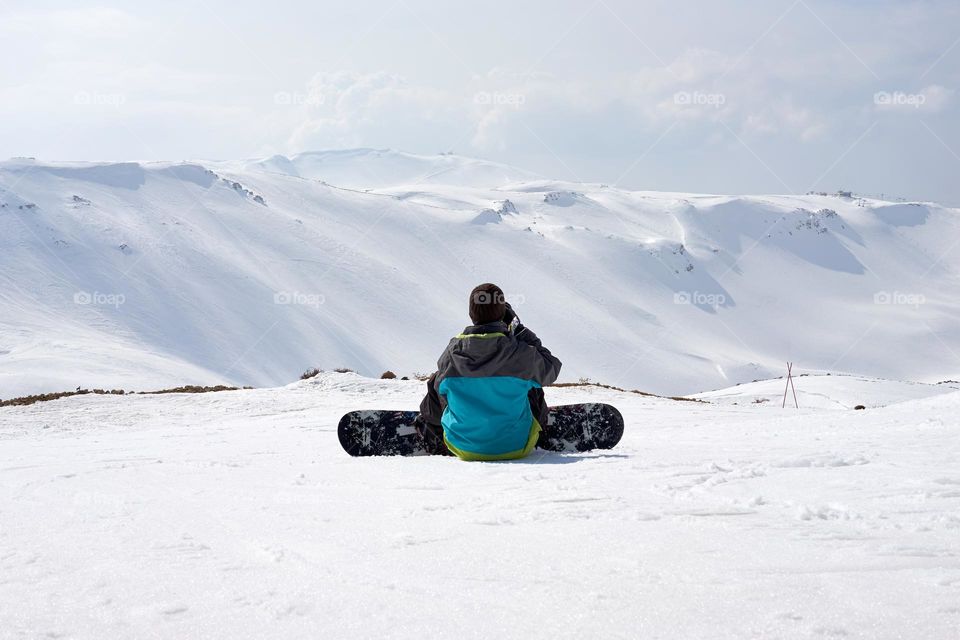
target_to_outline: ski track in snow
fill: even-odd
[[[78,397],[0,411],[0,637],[16,638],[462,637],[609,638],[958,638],[960,629],[960,393],[954,392],[858,412],[829,407],[782,411],[778,406],[742,404],[678,402],[595,388],[549,388],[550,404],[601,400],[619,406],[628,424],[624,439],[615,450],[582,454],[541,454],[513,463],[467,463],[445,458],[350,459],[340,449],[334,431],[338,417],[351,408],[414,408],[420,399],[422,383],[372,380],[353,375],[324,374],[283,388],[190,395]]]

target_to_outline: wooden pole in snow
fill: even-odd
[[[792,377],[792,370],[793,362],[787,362],[787,377],[783,399],[782,408],[785,408],[785,404],[787,396],[787,391],[792,389],[795,402],[796,408],[799,408],[795,388]]]

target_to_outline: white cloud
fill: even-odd
[[[441,134],[456,124],[458,111],[462,110],[448,91],[428,86],[410,84],[399,75],[383,72],[365,74],[347,71],[317,73],[307,85],[304,102],[299,110],[302,118],[287,141],[287,146],[294,149],[346,146],[393,146],[387,141],[376,142],[377,136],[387,132],[389,138],[400,140],[421,134],[425,140],[433,136],[431,132]]]
[[[0,55],[13,62],[0,89],[0,155],[47,153],[56,157],[143,157],[143,145],[130,141],[119,125],[92,132],[91,122],[103,123],[114,113],[156,151],[169,157],[228,157],[344,146],[392,147],[427,153],[443,150],[486,156],[546,173],[571,165],[582,177],[613,179],[654,143],[637,173],[648,177],[655,168],[684,182],[671,187],[724,189],[764,183],[764,172],[730,163],[721,181],[713,154],[729,153],[732,130],[790,183],[812,179],[879,116],[885,123],[845,158],[851,168],[845,184],[877,179],[876,159],[898,153],[908,140],[914,162],[883,181],[927,183],[941,179],[943,163],[955,160],[910,114],[918,113],[947,145],[960,145],[955,89],[959,82],[955,27],[960,8],[944,0],[905,5],[808,0],[784,14],[786,7],[699,2],[679,9],[662,2],[656,21],[645,20],[647,9],[627,0],[609,0],[575,24],[584,9],[558,4],[549,12],[518,4],[509,21],[470,20],[465,9],[412,16],[403,6],[380,0],[360,12],[326,11],[322,24],[301,17],[316,7],[293,0],[289,11],[275,12],[226,0],[205,0],[204,7],[188,14],[165,3],[125,3],[122,10],[75,0],[68,9],[17,9],[0,20]],[[881,89],[919,97],[882,104],[872,100]],[[73,99],[78,92],[89,93],[91,106],[121,104],[120,109],[79,108]],[[365,19],[386,12],[389,18],[379,22]],[[800,169],[805,157],[813,168]]]
[[[825,133],[829,127],[828,123],[822,115],[817,113],[811,108],[797,105],[791,99],[778,99],[752,109],[744,120],[742,126],[742,131],[749,135],[773,135],[786,134],[804,142],[808,142],[816,139]]]
[[[500,68],[475,76],[458,86],[434,86],[412,83],[395,73],[318,72],[300,93],[291,94],[286,103],[300,103],[291,117],[298,117],[287,145],[292,151],[321,146],[397,146],[396,140],[417,131],[430,138],[430,130],[463,132],[462,142],[468,141],[474,152],[516,150],[518,139],[531,139],[531,132],[546,124],[563,135],[582,136],[582,128],[661,131],[673,126],[689,130],[704,129],[700,145],[717,139],[714,130],[728,126],[746,136],[786,135],[800,142],[811,142],[829,130],[828,117],[806,92],[784,92],[777,81],[759,76],[772,70],[740,60],[739,65],[719,53],[703,49],[685,50],[668,68],[641,68],[634,71],[564,79],[548,73],[522,73]],[[625,135],[620,144],[631,144]],[[545,145],[542,139],[532,144]]]

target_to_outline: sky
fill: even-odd
[[[708,1],[628,0],[431,2],[421,0],[285,1],[61,2],[0,0],[0,157],[31,156],[47,160],[239,159],[323,149],[359,147],[392,148],[417,153],[451,152],[513,164],[549,177],[652,190],[721,193],[799,193],[845,189],[865,194],[960,203],[960,4],[953,0],[778,0]]]

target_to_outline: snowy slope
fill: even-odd
[[[501,283],[523,318],[564,361],[563,380],[585,377],[615,385],[671,394],[690,393],[781,375],[788,359],[803,373],[831,371],[930,382],[957,378],[960,294],[957,211],[929,203],[899,204],[818,196],[720,196],[627,191],[607,186],[548,181],[501,165],[446,155],[430,157],[383,151],[317,152],[256,162],[176,163],[56,163],[15,159],[0,163],[0,397],[81,387],[150,388],[188,383],[285,384],[309,367],[351,367],[365,374],[429,372],[447,339],[466,325],[466,294],[479,281]]]
[[[960,383],[929,384],[878,379],[859,376],[833,375],[794,376],[792,389],[788,389],[785,378],[758,381],[739,385],[729,388],[695,394],[690,397],[718,404],[772,407],[779,410],[784,406],[784,394],[786,390],[786,404],[790,407],[848,410],[860,405],[869,408],[887,406],[910,400],[917,400],[960,391]]]
[[[575,455],[541,454],[516,463],[465,463],[450,459],[348,459],[332,431],[341,412],[356,407],[415,407],[421,383],[324,375],[286,388],[175,396],[81,397],[0,410],[0,577],[0,635],[6,637],[389,638],[458,637],[723,639],[728,638],[957,638],[960,617],[960,392],[863,411],[806,409],[800,411],[671,401],[593,388],[547,388],[550,403],[603,400],[620,406],[629,427],[614,451]],[[880,402],[890,390],[863,383],[864,396]]]

